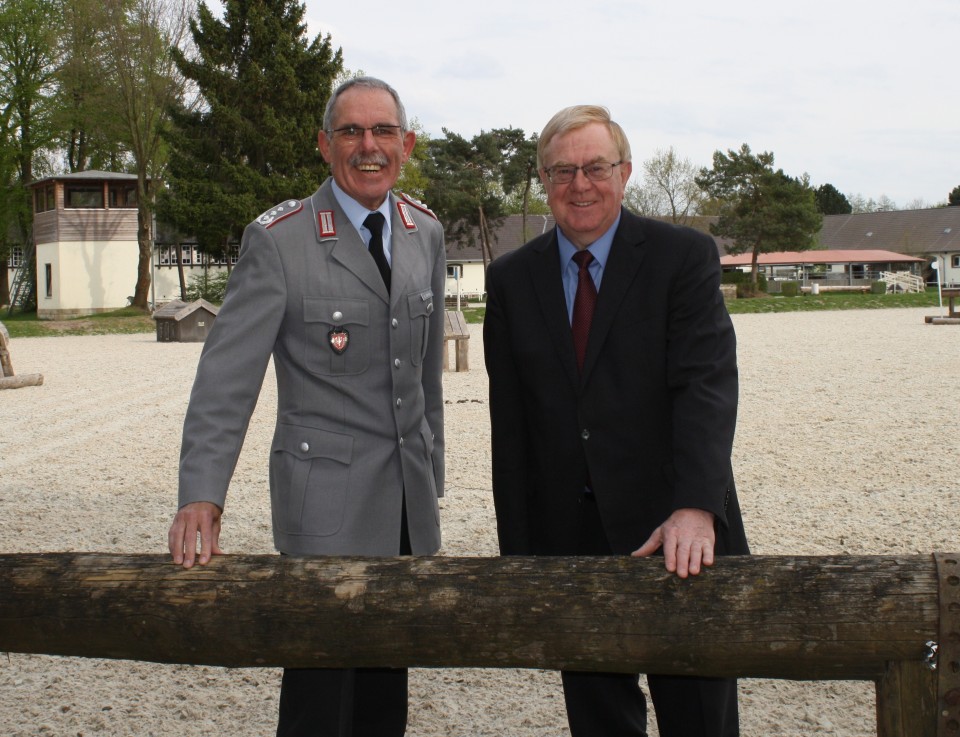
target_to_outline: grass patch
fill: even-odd
[[[873,309],[931,307],[935,308],[939,306],[937,289],[928,289],[923,293],[901,294],[870,294],[837,292],[833,293],[823,292],[818,295],[804,294],[794,297],[767,295],[751,298],[734,300],[727,303],[728,311],[732,314],[766,313],[860,309]]]
[[[62,320],[42,320],[37,318],[36,313],[17,313],[8,317],[5,312],[0,312],[0,321],[6,326],[11,338],[40,337],[67,335],[93,335],[149,333],[155,332],[155,323],[150,314],[136,308],[129,307],[110,312]]]

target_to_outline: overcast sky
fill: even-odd
[[[441,136],[443,127],[469,138],[482,130],[511,126],[538,133],[554,112],[571,104],[604,104],[628,133],[636,165],[669,146],[698,166],[710,166],[713,152],[749,144],[755,152],[773,151],[776,166],[794,177],[808,172],[814,186],[829,182],[845,194],[878,199],[884,194],[902,207],[919,199],[928,205],[941,203],[960,181],[960,78],[956,56],[960,43],[960,0],[808,0],[802,3],[781,3],[776,0],[595,0],[592,4],[570,0],[486,0],[471,3],[446,0],[337,2],[306,0],[308,34],[330,34],[334,46],[342,48],[345,68],[383,78],[398,90],[411,118],[417,118],[431,136]]]

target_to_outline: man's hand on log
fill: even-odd
[[[223,552],[219,546],[222,510],[214,504],[207,502],[194,502],[180,508],[173,521],[168,534],[168,544],[175,563],[189,570],[196,562],[202,565],[207,564],[213,555],[219,555]],[[199,556],[197,556],[197,542],[199,534]]]
[[[714,562],[714,546],[715,542],[714,515],[708,511],[692,508],[678,509],[660,526],[653,532],[648,540],[638,549],[631,554],[635,557],[648,557],[662,547],[665,560],[666,569],[671,573],[675,572],[681,578],[699,574],[702,566],[711,566]]]

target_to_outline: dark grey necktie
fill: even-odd
[[[384,216],[378,212],[374,212],[367,216],[364,222],[364,226],[371,232],[371,236],[369,244],[369,251],[379,270],[384,283],[388,292],[390,291],[391,279],[391,270],[384,253],[383,247],[382,230],[385,220]]]

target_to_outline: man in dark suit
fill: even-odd
[[[622,198],[632,167],[628,140],[604,107],[578,106],[562,110],[547,125],[539,140],[538,167],[558,228],[493,261],[488,268],[484,346],[489,382],[492,435],[493,489],[502,555],[662,555],[667,570],[685,578],[714,563],[714,555],[748,552],[730,465],[738,392],[734,331],[719,290],[720,272],[717,249],[709,235],[634,216],[622,208]],[[735,680],[648,676],[661,737],[733,737],[739,733]],[[573,737],[646,736],[646,704],[636,675],[562,672],[569,725]]]
[[[319,136],[319,150],[331,166],[332,176],[309,198],[288,200],[263,214],[245,229],[239,262],[231,277],[226,298],[203,349],[185,421],[180,466],[179,508],[168,535],[173,561],[188,568],[219,553],[220,520],[228,487],[271,355],[277,374],[277,424],[269,463],[274,542],[280,552],[293,555],[430,555],[440,547],[438,498],[444,487],[442,369],[443,297],[446,275],[443,231],[433,214],[391,190],[416,141],[396,91],[380,80],[363,77],[344,82],[330,97]],[[287,669],[282,680],[278,733],[280,737],[401,737],[406,729],[408,672],[404,669]]]

